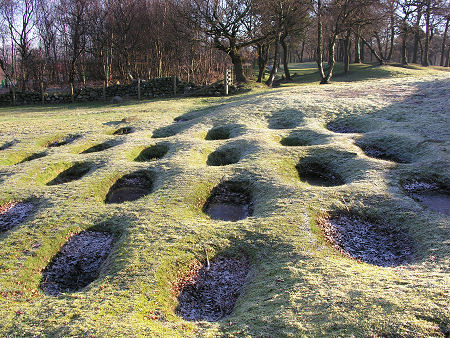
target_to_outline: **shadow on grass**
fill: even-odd
[[[351,82],[368,80],[373,79],[378,79],[398,77],[413,75],[415,71],[419,72],[424,71],[449,71],[441,67],[422,67],[418,65],[408,65],[406,66],[398,64],[381,65],[377,64],[350,64],[350,70],[348,74],[344,74],[344,64],[339,62],[335,66],[331,82]],[[281,83],[281,87],[295,86],[297,84],[318,84],[320,80],[319,73],[317,69],[317,64],[313,62],[307,62],[309,63],[295,64],[290,64],[290,70],[293,81]],[[283,75],[283,70],[281,67],[279,74]]]
[[[366,118],[368,123],[378,121],[378,125],[374,123],[374,129],[365,131],[361,138],[355,140],[357,146],[359,140],[366,142],[374,142],[370,144],[386,151],[389,156],[403,159],[402,163],[385,168],[382,175],[387,196],[376,206],[380,210],[385,210],[386,220],[399,219],[405,226],[417,248],[417,264],[429,262],[429,256],[434,257],[433,265],[444,261],[448,254],[448,246],[444,240],[450,236],[449,228],[442,224],[448,224],[448,216],[421,205],[409,195],[402,182],[408,181],[427,182],[446,187],[450,186],[450,173],[448,169],[448,158],[445,145],[448,141],[448,132],[444,126],[448,116],[443,119],[442,113],[447,107],[445,95],[440,96],[439,93],[448,93],[449,83],[448,78],[431,81],[422,81],[410,82],[409,86],[415,88],[414,92],[403,99],[372,113]],[[397,116],[392,120],[393,112]],[[416,104],[419,97],[421,104]],[[373,158],[366,161],[374,161]],[[405,122],[400,124],[396,121]]]

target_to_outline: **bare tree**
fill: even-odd
[[[319,72],[321,79],[320,84],[328,84],[332,76],[335,64],[335,48],[338,37],[343,33],[349,40],[351,30],[356,31],[355,26],[358,29],[374,19],[370,17],[368,19],[368,13],[371,13],[370,8],[378,2],[370,0],[366,1],[360,0],[334,0],[324,6],[322,0],[317,0],[317,22],[318,26],[317,31],[318,35],[317,44],[317,61]],[[324,31],[326,34],[328,49],[328,64],[325,70],[323,66],[323,55]],[[347,64],[345,66],[348,70],[349,56],[349,44],[347,44],[346,52],[347,56],[345,59]]]
[[[38,2],[37,11],[37,30],[39,38],[39,51],[41,55],[42,63],[42,70],[41,79],[43,83],[47,82],[54,83],[57,79],[57,38],[56,15],[52,9],[52,5],[49,0],[42,0]],[[47,74],[47,78],[44,80],[45,74]]]
[[[295,34],[300,34],[306,29],[308,16],[311,6],[310,1],[294,0],[279,0],[275,1],[271,0],[260,0],[255,3],[261,15],[265,26],[270,26],[270,36],[272,36],[274,41],[274,59],[270,74],[266,84],[270,86],[275,79],[280,62],[280,45],[283,50],[283,67],[286,80],[291,80],[288,64],[289,47],[288,38]]]
[[[77,63],[85,49],[87,26],[87,15],[89,0],[59,0],[57,7],[57,13],[59,24],[59,28],[62,41],[68,64],[68,82],[70,85],[72,100],[74,100],[75,77],[77,72]]]
[[[247,79],[244,74],[240,50],[248,46],[250,46],[264,39],[264,37],[255,37],[247,28],[247,20],[249,19],[252,8],[252,0],[192,0],[189,11],[190,15],[207,36],[212,39],[215,47],[225,53],[230,57],[235,69],[236,81],[245,83]]]
[[[444,66],[444,62],[445,52],[447,40],[447,35],[449,26],[450,18],[450,14],[447,14],[445,22],[445,28],[443,34],[441,49],[441,53],[440,66]]]
[[[2,3],[2,16],[8,26],[11,39],[11,42],[15,47],[19,56],[20,66],[20,74],[21,90],[24,91],[27,89],[28,75],[28,71],[31,66],[30,60],[31,52],[31,42],[33,38],[33,30],[35,23],[36,4],[35,0],[25,0],[19,1],[9,0]]]

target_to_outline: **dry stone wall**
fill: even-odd
[[[166,77],[164,78],[157,78],[144,81],[141,81],[141,99],[160,97],[166,97],[174,95],[174,84],[173,77]],[[106,88],[106,96],[109,100],[114,97],[119,96],[123,98],[138,98],[138,81],[134,81],[130,84],[122,85],[113,85]],[[80,88],[75,91],[74,98],[75,102],[85,102],[103,100],[103,88]],[[40,92],[16,92],[16,105],[37,104],[42,103],[42,96]],[[44,93],[44,101],[46,104],[65,103],[71,103],[71,93],[56,93]],[[183,82],[177,78],[176,89],[177,94],[188,94],[196,91],[201,88],[191,83]],[[13,102],[11,93],[0,94],[0,106],[4,106],[11,105]]]

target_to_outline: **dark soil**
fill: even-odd
[[[213,219],[228,221],[236,221],[244,219],[252,215],[253,213],[253,205],[250,190],[247,188],[248,184],[244,182],[224,182],[213,189],[210,196],[203,207],[203,211]]]
[[[416,201],[433,210],[443,214],[450,215],[450,191],[436,183],[432,182],[416,181],[405,183],[404,188]]]
[[[81,153],[84,154],[90,153],[103,151],[113,147],[117,144],[109,141],[90,147]]]
[[[19,142],[17,140],[13,140],[13,141],[6,142],[1,146],[0,147],[0,151],[8,149],[15,145],[15,144]]]
[[[143,162],[155,160],[163,158],[166,155],[169,150],[169,146],[165,144],[157,144],[143,150],[141,152],[135,159],[135,161],[139,162]]]
[[[153,181],[150,173],[144,171],[141,171],[126,175],[119,179],[110,189],[106,196],[105,203],[122,203],[128,201],[133,201],[151,193],[153,189]]]
[[[207,161],[207,165],[212,166],[223,166],[233,164],[239,162],[240,158],[241,158],[241,154],[239,150],[233,148],[229,148],[227,149],[220,149],[213,152],[209,155]]]
[[[112,134],[115,135],[124,135],[132,133],[135,130],[131,127],[123,127],[118,129]]]
[[[77,163],[71,167],[67,169],[61,173],[51,181],[46,184],[49,185],[56,185],[66,183],[80,179],[84,176],[89,172],[91,168],[91,164],[89,163]]]
[[[189,321],[217,321],[231,314],[247,278],[250,268],[250,264],[247,257],[236,258],[216,257],[210,264],[210,266],[203,266],[198,270],[194,271],[193,275],[188,278],[180,288],[180,293],[178,297],[179,304],[176,311],[180,316]]]
[[[67,242],[44,270],[41,283],[41,287],[47,295],[56,296],[63,292],[73,292],[78,291],[85,287],[98,278],[100,269],[108,256],[111,250],[113,243],[113,235],[105,232],[88,231],[84,231],[70,238]]]
[[[398,156],[391,154],[386,154],[388,153],[384,150],[376,146],[372,145],[357,144],[363,151],[366,155],[370,157],[389,161],[399,163],[407,163],[409,162],[405,160]]]
[[[221,140],[228,139],[230,138],[230,134],[231,132],[229,127],[225,126],[217,126],[219,127],[215,127],[209,130],[205,138],[207,140]]]
[[[358,260],[371,264],[385,267],[402,265],[411,261],[414,251],[412,241],[406,231],[389,224],[381,224],[360,219],[352,215],[336,215],[338,216],[319,219],[319,223],[327,240],[335,246],[343,254]]]
[[[45,157],[48,154],[45,152],[41,152],[39,153],[35,153],[27,157],[18,163],[23,163],[37,159]]]
[[[78,139],[82,136],[77,134],[75,135],[69,135],[65,137],[58,140],[56,140],[48,144],[48,147],[58,147],[69,144]]]
[[[24,222],[34,209],[34,205],[30,202],[10,202],[0,206],[0,233],[7,231]]]
[[[345,184],[345,182],[338,174],[327,168],[322,164],[318,162],[304,161],[302,160],[296,167],[301,181],[306,182],[311,185],[331,187],[329,186],[337,186]]]

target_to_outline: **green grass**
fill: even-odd
[[[377,64],[350,64],[350,71],[346,76],[344,73],[344,64],[339,62],[335,66],[331,82],[350,82],[374,79],[393,78],[420,76],[427,74],[436,74],[444,71],[448,72],[449,68],[435,66],[431,67],[424,67],[414,64],[405,66],[398,64],[391,64],[381,66]],[[292,78],[292,82],[282,83],[280,87],[286,87],[309,84],[319,84],[320,78],[316,62],[306,62],[304,63],[294,63],[289,65],[290,74]],[[278,79],[284,76],[284,71],[281,65],[277,77]],[[268,77],[267,71],[265,81]]]
[[[179,336],[442,336],[449,327],[449,218],[425,208],[409,197],[400,183],[416,177],[450,187],[448,113],[449,73],[442,71],[361,65],[349,83],[338,77],[331,86],[308,85],[270,90],[259,87],[243,95],[221,98],[178,98],[125,103],[120,105],[89,104],[47,107],[34,106],[0,108],[0,145],[15,138],[20,142],[0,152],[0,201],[32,200],[37,208],[26,222],[0,236],[0,335],[5,336]],[[196,262],[205,260],[205,247],[209,256],[247,254],[252,264],[250,278],[231,315],[218,323],[188,323],[174,313],[178,301],[172,287]],[[364,218],[392,224],[408,232],[415,244],[416,256],[409,266],[384,268],[347,259],[325,242],[317,225],[317,218],[323,213],[348,209]],[[117,239],[112,253],[97,280],[81,291],[56,297],[46,296],[39,288],[41,272],[71,234],[91,228],[114,232]],[[254,201],[253,217],[233,223],[209,219],[201,210],[211,190],[224,180],[249,181]],[[109,189],[121,176],[144,169],[154,173],[153,193],[136,201],[108,205],[103,202]],[[306,157],[327,165],[342,177],[346,184],[333,187],[313,186],[301,181],[295,166]],[[410,163],[400,164],[367,157],[355,142],[376,144],[393,153],[404,154]],[[88,162],[91,170],[79,180],[54,186],[45,185],[77,162]],[[208,157],[213,151],[231,148],[239,153],[239,162],[224,166],[207,166]],[[146,162],[133,161],[143,149],[162,143],[170,148],[163,158]],[[209,131],[223,125],[233,126],[230,139],[204,140]],[[326,125],[334,120],[356,129],[359,133],[339,134],[326,129]],[[49,141],[70,134],[82,134],[72,143],[56,148],[45,148]],[[116,146],[101,152],[81,154],[88,147],[108,141],[118,142]],[[110,132],[124,126],[134,127],[133,134],[113,136]],[[19,164],[27,155],[47,151],[46,157]],[[303,64],[292,70],[313,77],[313,71]],[[137,116],[130,124],[121,122],[124,117]],[[296,146],[294,138],[305,142],[305,146]],[[287,137],[289,147],[279,143]],[[187,119],[174,122],[181,115]]]

